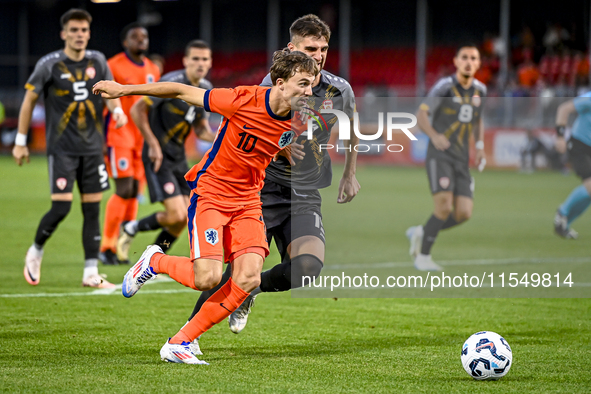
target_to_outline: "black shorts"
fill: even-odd
[[[180,195],[189,196],[191,191],[184,177],[189,169],[185,158],[177,161],[172,161],[165,156],[157,173],[154,172],[152,163],[149,158],[146,150],[143,151],[142,158],[144,165],[146,177],[149,189],[150,199],[152,203],[165,201],[163,200]]]
[[[588,145],[575,138],[571,138],[568,143],[568,153],[569,159],[576,174],[583,180],[591,178],[591,146]]]
[[[455,196],[465,196],[473,199],[474,185],[474,181],[469,172],[468,163],[460,161],[454,161],[433,157],[427,156],[426,161],[426,167],[431,193],[434,194],[440,192],[452,191]]]
[[[48,155],[48,165],[51,194],[72,193],[75,180],[78,184],[78,188],[81,194],[99,193],[109,189],[108,175],[102,154],[97,155],[83,156],[67,155],[63,154],[57,155]]]
[[[321,205],[321,196],[319,190],[295,190],[278,184],[266,178],[261,194],[263,217],[267,230],[267,240],[269,244],[273,238],[283,259],[286,254],[288,245],[295,239],[305,236],[312,235],[325,242],[325,235],[322,222]]]

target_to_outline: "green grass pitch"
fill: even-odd
[[[141,392],[445,392],[473,393],[488,392],[590,392],[591,303],[589,299],[489,298],[432,299],[412,298],[292,298],[289,293],[263,295],[258,298],[247,327],[239,336],[230,332],[225,321],[205,334],[200,342],[210,367],[161,363],[158,349],[184,324],[199,294],[174,283],[163,281],[152,283],[130,300],[118,294],[105,295],[80,287],[83,263],[80,204],[76,195],[72,210],[46,246],[40,286],[30,287],[22,277],[23,259],[42,214],[50,207],[45,158],[33,156],[31,163],[19,169],[8,157],[0,157],[0,269],[0,392],[106,392],[110,393]],[[591,259],[591,215],[588,211],[574,225],[581,235],[577,241],[561,240],[552,233],[552,219],[557,206],[579,182],[576,177],[544,172],[526,175],[503,171],[486,171],[476,176],[475,210],[471,221],[441,235],[432,252],[436,261],[459,261],[475,259],[556,258]],[[336,205],[336,187],[341,168],[335,168],[335,185],[323,192],[324,223],[327,235],[326,266],[367,262],[409,262],[405,228],[425,221],[432,210],[427,181],[422,168],[359,167],[357,176],[362,188],[357,198],[348,205]],[[460,362],[461,345],[470,335],[479,330],[494,330],[505,337],[513,349],[514,363],[507,377],[495,382],[475,382],[464,372]],[[133,242],[133,262],[157,234],[142,234]],[[120,283],[127,267],[98,267],[114,283]],[[188,243],[184,235],[170,253],[188,255]],[[279,257],[273,250],[264,267],[274,266]],[[158,206],[140,205],[140,216],[154,211]]]

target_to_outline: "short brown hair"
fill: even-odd
[[[191,48],[204,49],[209,49],[211,52],[211,49],[209,45],[206,41],[198,39],[194,39],[187,44],[185,48],[185,56],[188,56],[189,53]]]
[[[298,72],[306,72],[314,76],[318,74],[319,70],[316,61],[304,53],[299,51],[291,51],[287,48],[277,51],[273,54],[273,63],[270,69],[270,74],[273,85],[275,85],[278,78],[281,78],[287,81]]]
[[[90,24],[92,21],[92,17],[88,11],[81,9],[72,8],[62,15],[60,19],[60,23],[62,28],[63,29],[67,23],[71,20],[86,20]]]
[[[290,41],[295,44],[295,37],[305,38],[306,37],[325,38],[327,42],[330,41],[331,31],[328,25],[316,15],[312,14],[303,16],[294,21],[290,28]]]
[[[478,45],[472,42],[465,42],[467,43],[463,43],[456,47],[456,51],[455,56],[457,57],[462,49],[467,48],[474,48],[478,50],[480,52]]]

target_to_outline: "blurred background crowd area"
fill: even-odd
[[[181,68],[184,45],[193,38],[200,38],[210,42],[213,52],[213,66],[207,78],[217,87],[259,84],[267,73],[272,52],[285,46],[289,41],[289,27],[296,18],[309,13],[318,14],[333,30],[325,69],[347,79],[351,84],[357,97],[423,97],[438,78],[454,73],[453,57],[458,46],[468,43],[477,45],[481,51],[482,65],[476,77],[487,85],[490,96],[497,100],[487,110],[485,120],[487,128],[510,128],[520,131],[519,144],[524,145],[531,137],[550,132],[558,102],[547,99],[576,96],[587,91],[590,84],[589,50],[591,18],[591,0],[569,0],[539,3],[523,0],[484,0],[477,2],[461,0],[375,0],[371,1],[353,0],[298,1],[292,0],[253,0],[246,2],[231,0],[110,0],[0,0],[0,128],[6,153],[11,139],[5,131],[14,131],[26,81],[39,57],[64,46],[59,36],[59,17],[71,7],[87,9],[94,17],[89,48],[101,50],[108,58],[122,51],[119,35],[125,25],[136,20],[148,27],[150,38],[149,57],[161,61],[164,73]],[[40,105],[34,116],[34,123],[43,128],[43,109]],[[512,145],[516,162],[519,150]]]

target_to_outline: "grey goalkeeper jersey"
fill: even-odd
[[[429,157],[437,157],[468,162],[469,158],[469,137],[479,125],[483,104],[483,99],[487,93],[486,86],[475,78],[469,88],[465,90],[454,75],[445,77],[437,81],[422,104],[420,108],[427,110],[432,117],[432,126],[437,132],[446,136],[450,142],[450,147],[444,151],[438,151],[430,140],[428,150]]]
[[[291,166],[288,160],[281,155],[277,161],[272,161],[266,170],[266,178],[281,185],[301,190],[315,190],[330,186],[332,179],[332,171],[330,157],[326,149],[320,151],[320,145],[329,143],[331,130],[337,120],[336,114],[315,114],[319,122],[313,121],[313,139],[309,140],[306,131],[298,137],[296,142],[304,146],[305,156],[303,160],[296,160],[296,166]],[[334,109],[343,111],[352,120],[355,109],[355,98],[352,88],[346,80],[322,69],[319,84],[312,89],[313,96],[308,99],[308,106],[316,111],[323,109]],[[269,73],[262,82],[261,86],[273,86]]]
[[[103,139],[102,129],[103,125],[103,99],[98,95],[92,94],[92,85],[101,80],[112,80],[112,75],[104,55],[100,52],[86,49],[84,58],[77,62],[70,59],[66,56],[63,50],[58,50],[43,57],[38,61],[34,70],[26,83],[25,88],[38,94],[45,99],[47,154],[96,155],[102,153]]]

